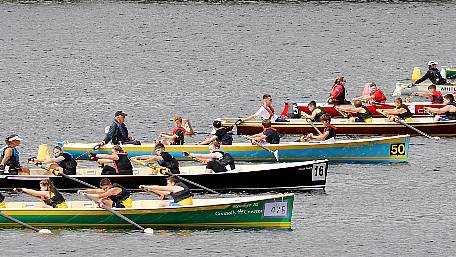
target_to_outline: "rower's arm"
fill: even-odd
[[[41,162],[44,164],[51,163],[59,162],[64,160],[66,159],[62,156],[60,156],[56,158],[49,158]]]
[[[10,148],[6,148],[8,149],[5,149],[4,155],[3,159],[2,159],[0,164],[3,165],[7,162],[7,161],[12,155],[12,149]]]
[[[214,158],[219,158],[220,153],[216,153],[202,154],[195,154],[191,153],[190,152],[189,157],[193,157],[201,160],[208,160]]]
[[[102,189],[87,189],[83,190],[78,190],[77,192],[78,194],[82,193],[93,194],[97,194],[102,193],[105,191]]]
[[[313,140],[314,139],[321,141],[325,141],[327,137],[328,137],[330,132],[328,131],[326,131],[322,134],[317,136],[313,136]]]
[[[141,156],[136,156],[129,158],[132,160],[146,160],[152,157],[154,155],[143,155]]]
[[[49,198],[50,196],[49,197],[49,192],[47,191],[39,191],[31,189],[23,188],[22,187],[22,192],[23,192],[30,195],[38,197],[42,197]]]
[[[151,156],[143,161],[151,163],[161,160],[163,160],[163,159],[162,157],[157,155],[158,156]]]
[[[443,114],[449,111],[450,107],[451,106],[445,106],[441,108],[436,108],[424,107],[425,110],[432,113],[439,114]]]
[[[100,199],[105,198],[107,198],[113,195],[116,195],[122,192],[122,189],[117,187],[114,187],[110,189],[103,193],[98,193],[98,196],[96,196]]]
[[[119,160],[119,157],[117,155],[113,154],[112,155],[110,154],[96,154],[96,157],[100,159],[116,160]]]
[[[217,136],[213,135],[213,136],[207,138],[201,142],[197,143],[200,145],[207,145],[209,144],[217,139]]]
[[[428,97],[432,96],[432,93],[428,92],[416,92],[412,94],[415,96]]]

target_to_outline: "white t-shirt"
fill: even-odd
[[[258,117],[261,117],[264,121],[264,119],[268,119],[270,118],[270,114],[269,113],[264,107],[265,106],[261,106],[258,110],[254,115]],[[271,118],[271,122],[275,122],[275,121],[278,117],[278,115],[274,114]]]

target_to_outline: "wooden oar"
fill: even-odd
[[[303,114],[306,118],[305,120],[315,129],[313,130],[316,130],[319,135],[322,135],[323,134],[315,125],[312,121],[312,120],[308,114],[304,112],[302,112]]]
[[[106,205],[102,203],[98,205],[101,207],[101,208],[110,212],[114,215],[118,217],[124,221],[134,226],[139,229],[143,232],[147,234],[153,234],[153,229],[149,228],[145,228],[136,223],[123,215],[114,210],[110,207],[106,206]],[[97,203],[99,203],[97,199],[94,198],[85,193],[82,193],[83,196],[88,199]]]
[[[34,164],[38,167],[45,170],[50,171],[53,175],[57,176],[61,176],[79,183],[84,185],[90,188],[92,188],[94,189],[98,187],[96,187],[88,183],[83,181],[76,178],[74,178],[61,172],[58,170],[50,168],[48,168],[43,165],[37,164],[38,163],[28,162]]]
[[[271,153],[275,158],[278,163],[279,161],[279,157],[278,150],[276,150],[274,151],[269,149],[265,147],[261,144],[258,142],[250,140],[251,139],[246,136],[243,136],[243,138],[245,138],[262,149],[267,151]]]
[[[15,218],[7,214],[2,211],[0,212],[0,216],[1,216],[16,223],[34,231],[40,233],[47,234],[51,234],[52,232],[48,229],[39,229],[30,225]]]
[[[418,129],[412,126],[403,120],[399,118],[398,119],[394,119],[394,121],[404,126],[413,130],[421,135],[422,135],[430,139],[440,140],[440,137],[433,137]],[[388,117],[386,113],[384,113],[384,111],[380,109],[377,109],[377,111],[386,117]]]

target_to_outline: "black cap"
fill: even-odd
[[[220,120],[217,120],[213,121],[213,127],[218,128],[219,128],[223,125],[222,124]]]
[[[115,117],[116,117],[120,115],[125,116],[123,117],[127,116],[127,114],[121,111],[116,111],[114,118]]]

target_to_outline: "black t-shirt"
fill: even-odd
[[[178,161],[170,154],[167,152],[163,152],[159,155],[163,158],[163,161],[159,162],[160,165],[169,169],[171,173],[176,174],[180,174],[179,165]]]
[[[271,144],[279,144],[280,140],[280,134],[276,131],[272,129],[266,129],[263,133],[266,137],[266,142],[270,143]]]
[[[217,141],[221,143],[223,145],[232,145],[232,143],[233,139],[231,135],[226,129],[227,128],[220,128],[216,130],[215,135],[217,137]]]

